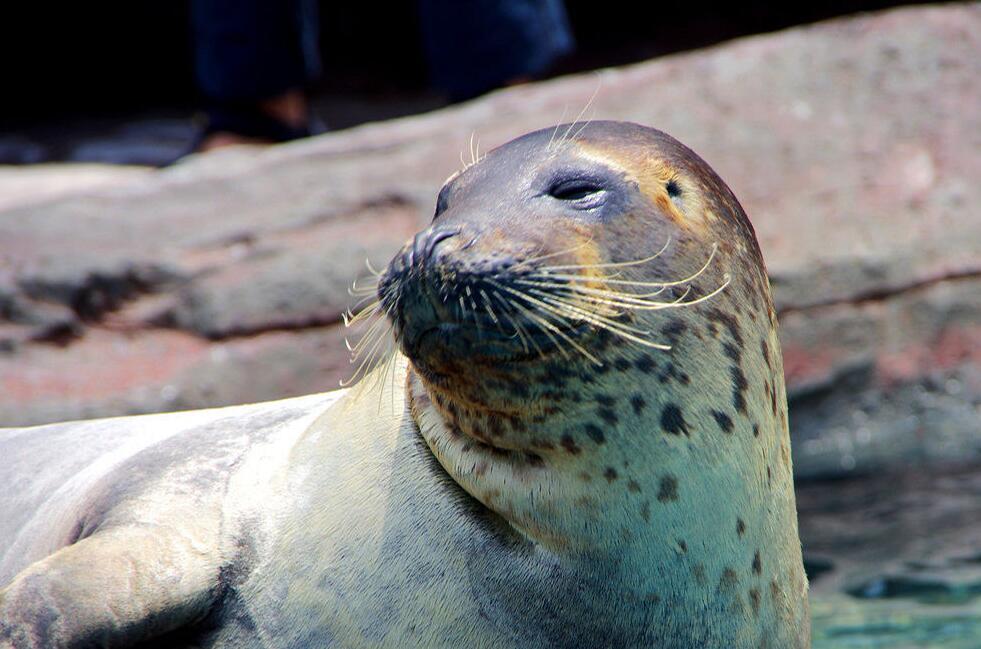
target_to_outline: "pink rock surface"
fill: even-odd
[[[475,101],[429,114],[365,126],[263,151],[223,151],[80,193],[0,206],[0,356],[0,423],[17,424],[274,398],[334,387],[348,369],[337,319],[350,300],[344,288],[364,272],[365,257],[381,266],[403,240],[429,220],[440,183],[468,158],[471,133],[484,151],[524,132],[575,117],[631,120],[663,129],[698,151],[734,189],[755,225],[768,265],[782,324],[798,474],[828,474],[897,463],[981,457],[979,351],[981,343],[981,93],[981,7],[975,3],[895,10],[743,39],[702,51],[501,91]]]

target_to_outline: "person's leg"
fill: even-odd
[[[251,141],[283,141],[310,134],[310,117],[303,88],[320,74],[317,7],[316,0],[194,0],[192,5],[195,45],[195,71],[198,85],[208,104],[208,122],[197,148],[201,150],[229,144]]]
[[[574,41],[562,0],[469,0],[463,3],[456,0],[419,0],[421,24],[434,84],[446,91],[452,100],[462,100],[515,81],[533,78],[542,74],[560,57],[574,50]]]

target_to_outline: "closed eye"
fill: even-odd
[[[551,186],[547,193],[553,198],[564,201],[577,202],[581,202],[587,199],[593,198],[594,203],[597,196],[605,192],[605,188],[594,181],[583,179],[575,179],[573,180],[561,181]]]

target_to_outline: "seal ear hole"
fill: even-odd
[[[683,210],[683,202],[681,197],[682,191],[680,185],[673,179],[666,183],[666,190],[670,199],[679,210]]]

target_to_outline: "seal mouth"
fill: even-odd
[[[520,286],[521,280],[532,276],[535,270],[509,258],[481,260],[474,264],[444,263],[438,265],[414,263],[412,251],[407,251],[393,260],[379,282],[378,297],[391,322],[396,341],[408,357],[416,361],[448,353],[466,352],[466,357],[493,362],[518,362],[542,358],[564,351],[570,342],[589,334],[592,327],[586,319],[574,318],[559,319],[538,307]]]
[[[533,322],[515,322],[525,329],[497,329],[493,321],[488,318],[483,322],[442,322],[419,332],[411,339],[404,335],[400,337],[396,331],[396,339],[410,358],[426,358],[446,352],[455,353],[466,351],[476,360],[485,359],[495,362],[515,363],[537,361],[563,352],[561,339],[555,334],[550,335],[535,327]],[[581,339],[589,335],[593,328],[587,323],[583,322],[558,329],[563,337],[574,339]]]
[[[416,361],[447,353],[466,352],[467,358],[482,358],[493,362],[516,361],[543,357],[562,350],[563,342],[586,334],[589,326],[585,321],[575,318],[560,320],[536,306],[521,288],[519,282],[532,276],[534,266],[505,255],[468,260],[447,258],[434,253],[435,245],[449,237],[445,232],[442,238],[434,236],[422,245],[416,240],[392,260],[378,284],[378,297],[392,325],[396,341],[408,357]]]

